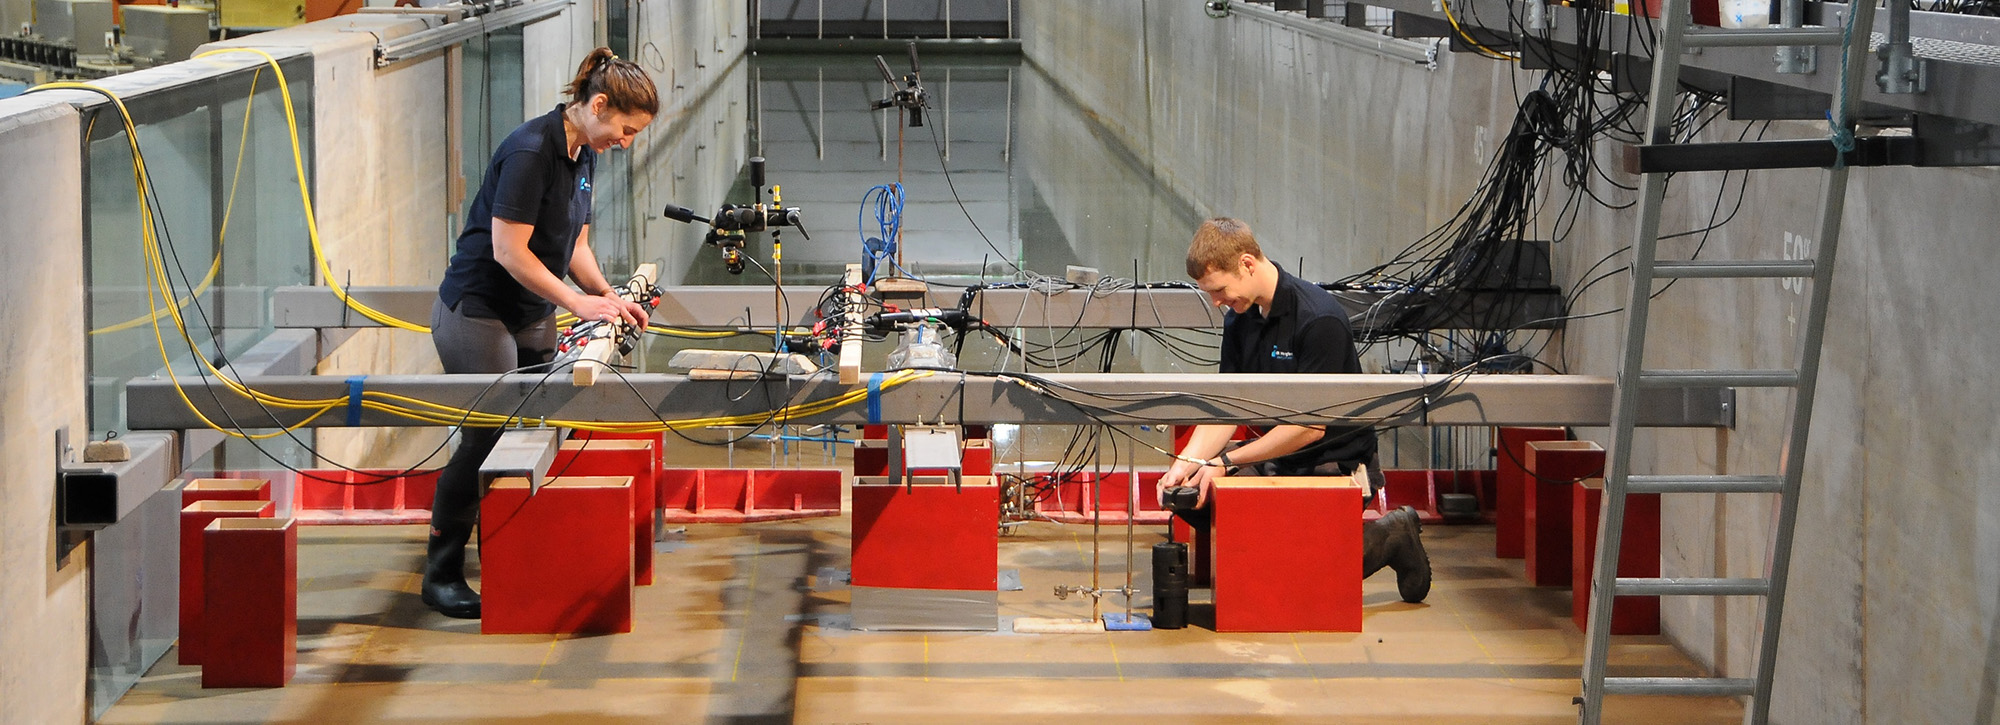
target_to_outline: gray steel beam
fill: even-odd
[[[1861,88],[1863,104],[2000,126],[2000,19],[1914,10],[1908,29],[1920,56],[1926,55],[1926,41],[1943,42],[1979,52],[1975,58],[1929,58],[1926,92],[1917,94],[1884,94],[1871,82]],[[1753,79],[1821,94],[1835,92],[1839,74],[1833,72],[1802,74],[1777,72],[1771,48],[1709,48],[1681,58],[1685,68]],[[1636,25],[1632,16],[1600,13],[1602,51],[1650,59],[1651,30]],[[1454,0],[1451,14],[1461,25],[1502,33],[1513,33],[1509,19],[1514,7],[1508,0]],[[1574,7],[1551,5],[1546,8],[1551,25],[1546,41],[1575,47],[1582,12]],[[1433,0],[1378,0],[1367,4],[1444,21],[1445,15]],[[1845,16],[1846,4],[1808,4],[1807,22],[1836,28]],[[1887,34],[1886,17],[1875,18],[1875,31]],[[1830,49],[1819,60],[1839,64],[1838,54]],[[1298,22],[1327,22],[1299,17]],[[1925,159],[1943,166],[1943,160]]]
[[[1360,419],[1385,425],[1554,425],[1601,426],[1609,424],[1614,383],[1610,377],[1557,375],[1489,375],[1458,378],[1431,375],[1053,374],[1038,377],[1060,387],[1051,395],[1009,380],[942,372],[881,391],[874,406],[862,402],[790,421],[803,424],[916,423],[920,422],[1069,424],[1084,423],[1350,423]],[[533,374],[487,375],[376,375],[363,380],[362,390],[396,394],[449,406],[520,417],[531,423],[540,419],[599,422],[672,420],[725,415],[760,415],[786,402],[805,403],[855,391],[823,375],[767,381],[698,381],[676,374],[632,374],[598,386],[576,387],[562,379]],[[1733,389],[1708,387],[1682,387],[1646,391],[1644,426],[1725,427],[1733,425]],[[310,416],[311,410],[266,410],[210,381],[182,377],[189,398],[213,419],[259,428],[298,424]],[[204,426],[182,402],[173,380],[136,380],[127,389],[130,424],[133,429],[184,429]],[[306,425],[346,426],[350,390],[347,378],[328,376],[270,376],[245,381],[259,392],[296,399],[332,401],[334,407]],[[431,425],[384,412],[362,409],[357,415],[360,426]],[[1092,404],[1095,419],[1068,400]]]
[[[1223,314],[1209,305],[1204,294],[1191,288],[1138,289],[1101,293],[1076,290],[1050,294],[1024,289],[983,289],[976,297],[971,311],[998,328],[1033,327],[1217,329]],[[652,319],[660,325],[701,329],[771,328],[774,318],[774,296],[768,287],[728,286],[667,286]],[[1472,299],[1454,299],[1440,307],[1458,311],[1445,319],[1427,321],[1437,327],[1476,329],[1560,329],[1561,294],[1552,292],[1518,292],[1514,293],[1469,293]],[[330,328],[373,327],[377,324],[349,310],[324,286],[281,287],[272,292],[272,319],[278,328]],[[421,324],[428,321],[437,290],[430,287],[349,287],[351,298],[395,317]],[[819,301],[826,288],[813,286],[785,286],[784,297],[790,324],[794,324]],[[1385,293],[1363,290],[1342,290],[1335,292],[1362,328],[1372,319],[1368,311]],[[923,305],[931,307],[956,307],[961,294],[955,290],[932,290]]]

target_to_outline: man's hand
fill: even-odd
[[[1197,490],[1196,509],[1205,507],[1213,479],[1224,474],[1223,469],[1217,465],[1199,465],[1183,460],[1177,460],[1156,484],[1156,497],[1164,508],[1166,507],[1165,494],[1166,489],[1177,486],[1193,487]]]

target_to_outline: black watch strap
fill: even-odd
[[[1217,459],[1224,468],[1234,467],[1235,464],[1230,460],[1226,451],[1218,453]]]

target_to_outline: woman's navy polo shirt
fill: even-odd
[[[596,153],[585,145],[574,159],[569,158],[563,118],[564,105],[559,104],[552,112],[523,123],[504,140],[494,154],[479,191],[472,204],[439,292],[441,301],[468,317],[497,319],[516,332],[554,312],[554,305],[520,284],[493,256],[492,217],[533,225],[528,248],[558,280],[566,277],[578,234],[591,220],[592,195],[591,184]]]
[[[1279,268],[1277,285],[1268,311],[1253,307],[1245,313],[1226,312],[1219,370],[1224,373],[1362,373],[1346,310],[1332,294]],[[1370,427],[1326,426],[1325,437],[1305,450],[1273,460],[1283,475],[1300,475],[1323,463],[1357,464],[1370,460],[1376,452],[1376,440]]]

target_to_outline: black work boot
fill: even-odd
[[[428,543],[426,562],[421,590],[421,598],[424,604],[449,617],[465,619],[476,619],[481,617],[480,597],[465,581],[463,573],[466,546],[471,532],[446,534],[433,527]]]
[[[1421,527],[1420,517],[1412,507],[1403,506],[1365,525],[1363,547],[1363,578],[1370,576],[1385,566],[1391,567],[1397,573],[1399,594],[1406,603],[1421,603],[1426,597],[1430,589],[1432,576],[1428,556],[1420,539]]]

